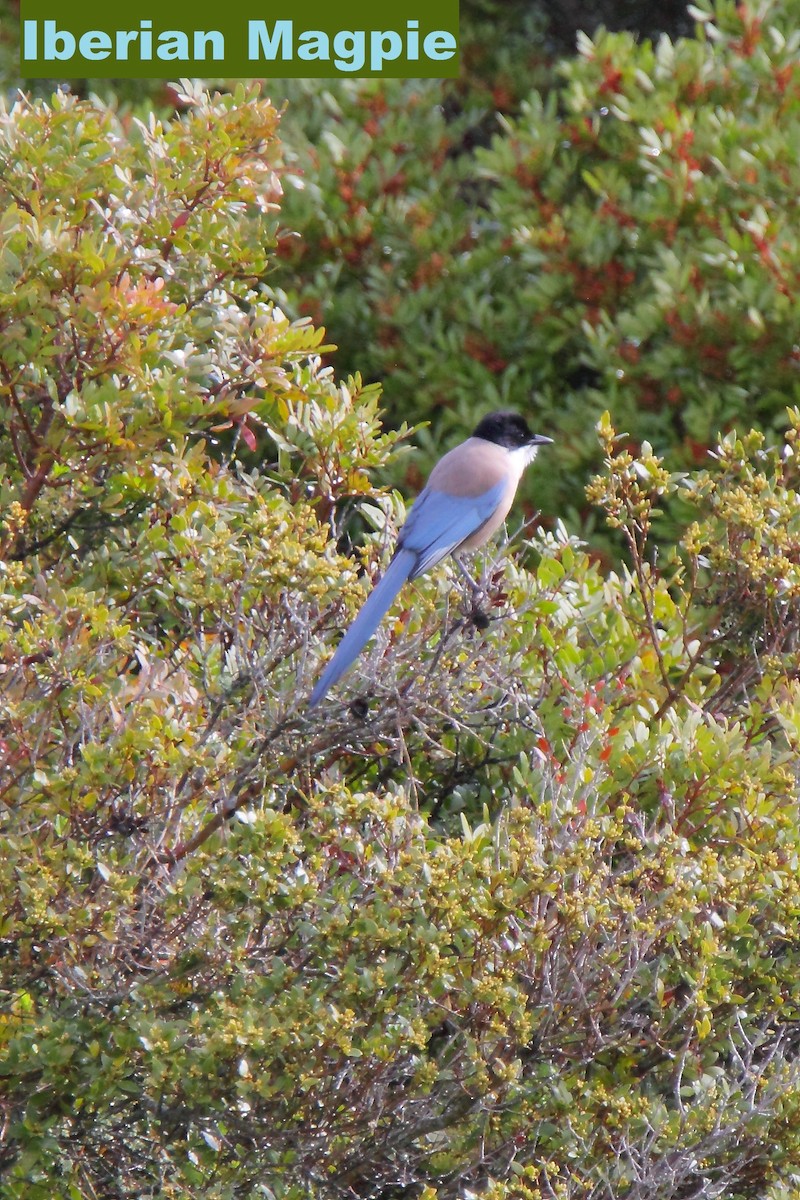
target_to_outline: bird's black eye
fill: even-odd
[[[481,420],[474,432],[473,436],[480,437],[510,449],[514,449],[527,446],[532,438],[526,422],[519,414],[511,411],[504,410],[489,414]]]
[[[513,431],[513,436],[517,446],[521,447],[527,444],[530,436],[526,425],[520,421],[519,424],[515,424]]]

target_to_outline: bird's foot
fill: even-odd
[[[477,603],[474,602],[469,614],[469,619],[476,629],[482,632],[488,628],[491,622],[491,618],[488,612]]]
[[[480,599],[488,598],[484,580],[478,582],[474,579],[464,564],[459,555],[453,553],[453,559],[459,571],[469,588],[472,596],[473,605],[477,605]]]

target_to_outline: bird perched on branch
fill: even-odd
[[[498,529],[509,512],[525,467],[535,459],[540,445],[552,443],[552,439],[532,433],[523,417],[512,411],[492,412],[481,420],[471,436],[440,459],[400,531],[395,552],[383,576],[371,592],[312,691],[308,707],[315,707],[349,668],[378,627],[405,581],[414,579],[451,554],[474,590],[479,590],[458,556],[484,544]]]

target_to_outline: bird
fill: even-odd
[[[524,417],[512,410],[499,410],[482,417],[471,436],[444,455],[434,467],[398,535],[395,551],[384,573],[367,598],[311,692],[307,707],[316,707],[351,666],[378,627],[403,585],[451,555],[475,592],[480,591],[458,556],[482,545],[500,528],[512,505],[523,471],[536,457],[539,447],[554,441],[548,437],[532,433]]]

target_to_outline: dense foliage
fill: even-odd
[[[579,55],[564,62],[544,93],[530,94],[518,115],[503,115],[490,145],[476,110],[465,105],[457,121],[435,104],[436,85],[351,82],[293,97],[282,134],[306,177],[303,190],[287,188],[283,219],[303,236],[279,243],[283,269],[269,276],[288,311],[323,317],[344,363],[386,383],[387,411],[412,421],[434,419],[429,460],[441,435],[470,425],[476,408],[510,403],[530,409],[543,432],[558,430],[564,448],[558,466],[532,493],[539,506],[589,530],[595,520],[581,501],[586,474],[597,464],[594,421],[610,403],[621,427],[688,466],[703,462],[719,430],[755,421],[764,429],[783,430],[785,405],[798,399],[797,309],[800,82],[795,4],[738,5],[701,3],[697,38],[637,42],[628,33],[579,38]]]
[[[186,83],[177,117],[137,120],[93,100],[18,101],[0,115],[0,1130],[1,1192],[11,1200],[122,1198],[454,1200],[790,1200],[800,1188],[800,906],[797,755],[800,748],[800,418],[788,352],[793,266],[794,158],[785,150],[796,105],[797,44],[723,5],[700,39],[654,50],[605,36],[566,68],[562,101],[534,102],[483,155],[480,186],[468,177],[468,107],[446,120],[404,89],[364,83],[307,99],[305,160],[297,129],[254,88],[216,97]],[[405,512],[402,495],[377,485],[407,465],[407,429],[381,429],[379,387],[334,373],[323,327],[330,309],[340,326],[361,310],[360,343],[344,354],[397,390],[434,379],[454,438],[500,397],[517,398],[539,364],[543,424],[561,440],[531,471],[545,502],[597,460],[586,500],[626,553],[605,569],[549,507],[542,527],[527,526],[479,559],[489,597],[480,615],[447,565],[407,588],[359,667],[311,717],[303,702],[342,625],[357,610]],[[502,371],[463,351],[459,314],[473,312],[471,330],[499,340],[518,322]],[[363,148],[386,143],[352,179],[346,104],[364,114]],[[317,318],[292,320],[275,303],[279,278],[289,311],[290,261]],[[690,68],[706,99],[692,110],[699,166],[683,137]],[[555,382],[573,355],[595,379],[560,397]],[[442,267],[468,208],[484,222]],[[761,132],[746,145],[726,106],[736,85],[741,122]],[[437,166],[441,197],[411,151],[412,139]],[[608,71],[615,81],[607,117],[592,110]],[[389,359],[387,328],[414,350]],[[681,401],[659,392],[671,370]],[[405,179],[385,189],[400,155]],[[787,70],[780,106],[773,69]],[[745,302],[734,339],[734,294]],[[672,452],[654,453],[645,428]]]

